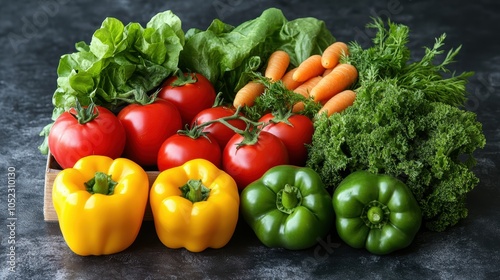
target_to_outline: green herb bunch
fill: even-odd
[[[373,46],[365,49],[355,42],[350,44],[350,55],[343,58],[345,63],[351,63],[358,69],[360,78],[355,86],[357,94],[355,103],[343,112],[330,117],[318,116],[315,121],[315,131],[309,151],[308,166],[318,171],[326,184],[334,189],[346,175],[357,170],[368,170],[375,173],[384,173],[400,178],[409,186],[420,205],[426,228],[441,232],[467,216],[466,196],[479,182],[472,169],[476,162],[472,152],[485,146],[485,139],[480,122],[476,121],[476,113],[463,109],[467,97],[466,80],[474,73],[468,72],[456,75],[447,68],[458,53],[459,48],[442,55],[445,35],[438,38],[432,48],[425,48],[425,53],[421,59],[410,63],[410,51],[407,46],[409,27],[389,21],[387,25],[378,18],[367,27],[376,29],[377,33],[373,39]]]

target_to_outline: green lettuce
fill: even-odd
[[[125,25],[118,19],[109,17],[104,20],[100,28],[94,32],[90,44],[79,42],[75,44],[76,52],[62,56],[57,69],[57,88],[54,93],[52,100],[54,107],[52,118],[55,121],[60,114],[74,106],[77,99],[83,106],[88,105],[92,101],[98,105],[114,110],[133,99],[138,94],[150,91],[160,85],[163,80],[177,70],[180,54],[185,42],[185,36],[181,26],[181,20],[169,10],[153,16],[144,28],[138,23],[130,23]],[[48,151],[47,138],[52,122],[42,130],[41,136],[45,136],[45,140],[39,148],[45,155]]]
[[[297,65],[312,54],[319,54],[329,45],[336,40],[326,27],[324,22],[315,18],[300,18],[288,21],[280,10],[275,8],[266,9],[259,17],[243,23],[235,27],[216,19],[211,24],[205,31],[197,29],[191,29],[186,32],[186,42],[180,58],[180,67],[201,73],[211,81],[219,92],[223,92],[226,101],[231,101],[237,91],[252,78],[252,72],[262,70],[270,54],[276,50],[280,49],[289,53],[292,67]]]

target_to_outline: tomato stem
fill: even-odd
[[[70,111],[71,115],[76,118],[79,124],[84,124],[90,122],[99,116],[99,112],[94,103],[92,102],[85,108],[83,108],[77,98],[75,102],[75,107],[74,107],[76,114],[75,114]]]
[[[166,86],[177,87],[183,86],[185,85],[197,83],[198,79],[195,73],[187,72],[189,73],[183,73],[179,68],[174,74],[177,78],[176,80]]]
[[[223,96],[223,92],[219,92],[216,96],[214,103],[212,107],[212,108],[222,106],[224,104],[223,100],[224,102]]]
[[[135,89],[122,94],[121,94],[115,98],[121,100],[122,100],[129,104],[135,104],[146,105],[154,103],[156,101],[158,93],[159,93],[160,89],[157,90],[149,96],[144,90],[140,89]]]
[[[293,127],[293,125],[289,120],[289,118],[293,115],[292,111],[288,111],[284,112],[280,110],[278,110],[272,113],[273,117],[270,121],[272,123],[284,123],[288,125]]]
[[[260,122],[256,122],[249,119],[245,117],[240,114],[241,107],[238,107],[233,115],[213,120],[200,124],[195,123],[191,129],[181,130],[178,131],[179,134],[183,134],[195,139],[201,136],[205,136],[203,129],[205,127],[215,123],[220,123],[226,126],[232,130],[236,133],[242,135],[244,139],[242,142],[238,144],[238,148],[242,145],[251,145],[256,143],[258,139],[259,134],[262,129],[268,123]],[[231,120],[241,120],[246,123],[246,128],[243,130],[236,127],[227,122]]]
[[[226,119],[227,118],[220,118],[215,121],[223,124],[228,127],[236,133],[243,135],[250,129],[250,126],[247,122],[246,125],[247,125],[245,129],[246,130],[242,130],[230,124]],[[229,119],[232,120],[233,118]]]

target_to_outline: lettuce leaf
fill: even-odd
[[[109,109],[113,110],[126,103],[125,99],[134,97],[135,93],[148,92],[160,85],[162,81],[177,70],[180,54],[185,42],[185,38],[180,19],[170,11],[165,11],[154,16],[144,27],[137,23],[130,23],[125,25],[118,19],[109,17],[103,21],[100,28],[94,32],[90,44],[79,42],[75,44],[76,52],[62,56],[57,69],[57,88],[54,93],[52,100],[54,107],[52,118],[55,121],[60,114],[74,106],[77,99],[84,107],[92,101]],[[44,128],[40,134],[46,137],[39,150],[46,155],[48,149],[46,140],[52,123]]]
[[[210,80],[218,91],[223,92],[226,101],[232,100],[236,92],[252,78],[251,71],[261,71],[265,65],[266,60],[272,52],[279,49],[287,51],[290,55],[292,68],[313,54],[319,54],[329,45],[336,40],[326,27],[324,22],[315,18],[299,18],[288,22],[280,9],[271,8],[264,11],[259,17],[241,24],[235,27],[216,19],[211,24],[205,31],[197,29],[191,29],[186,32],[186,41],[180,59],[180,68],[201,73]]]

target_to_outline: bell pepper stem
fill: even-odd
[[[301,193],[297,187],[286,184],[282,190],[277,194],[277,198],[276,205],[277,203],[277,208],[281,211],[288,214],[291,214],[295,208],[301,205],[302,197]]]
[[[289,185],[285,185],[283,192],[282,201],[283,206],[288,209],[292,209],[293,208],[297,205],[299,200],[296,193],[297,191],[297,189]]]
[[[110,195],[114,193],[114,189],[117,184],[118,183],[113,180],[112,180],[111,176],[99,171],[95,173],[94,177],[85,183],[86,188],[90,193],[95,194],[100,193],[98,194]]]
[[[377,224],[381,222],[384,214],[381,208],[376,206],[375,206],[373,207],[372,207],[368,210],[367,215],[369,221],[374,224]]]
[[[390,213],[389,208],[385,205],[378,201],[372,201],[365,205],[361,217],[367,226],[372,229],[377,228],[381,228],[387,223]]]
[[[209,196],[210,189],[203,185],[202,180],[200,180],[190,179],[184,186],[180,187],[181,192],[183,197],[189,200],[193,203],[194,203],[207,200]]]

